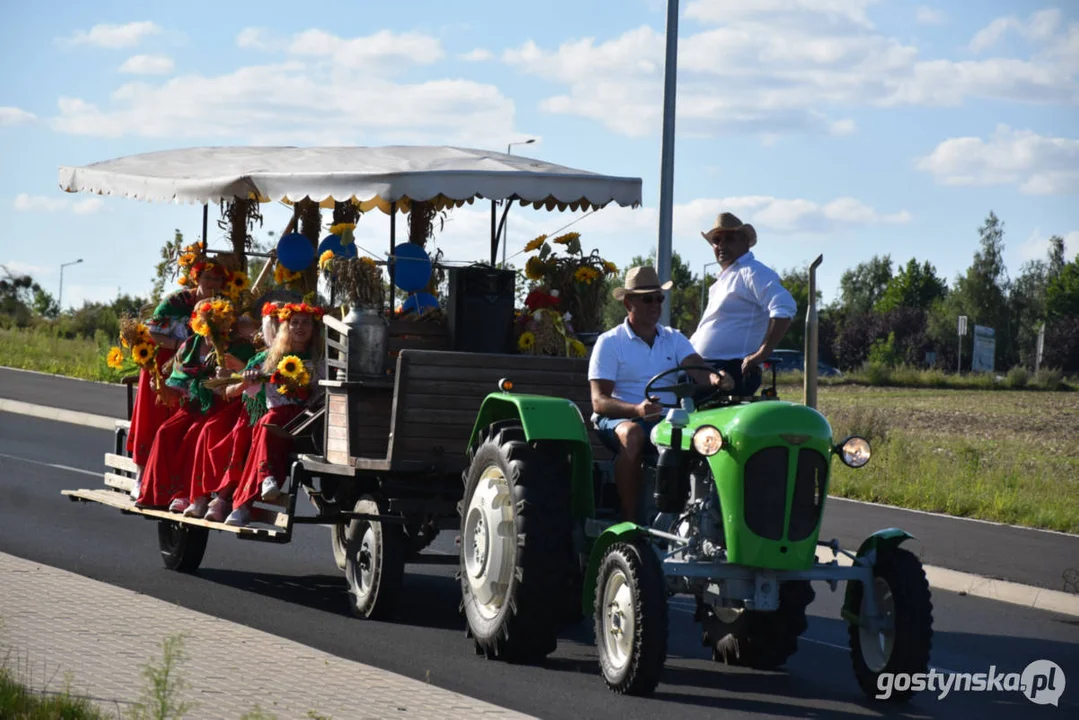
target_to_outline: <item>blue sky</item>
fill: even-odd
[[[0,93],[0,224],[0,264],[31,273],[55,294],[60,264],[82,257],[85,263],[65,270],[64,306],[148,290],[158,250],[176,227],[193,239],[201,228],[199,208],[62,193],[57,184],[57,168],[167,148],[207,145],[446,144],[505,151],[507,142],[537,138],[513,152],[584,169],[643,178],[644,208],[603,210],[576,224],[586,248],[596,247],[620,265],[656,246],[665,7],[663,0],[550,0],[541,6],[488,1],[438,2],[322,2],[309,14],[274,0],[251,5],[200,2],[155,6],[118,2],[5,3],[0,12],[0,58],[7,71]],[[982,219],[992,209],[1005,221],[1007,268],[1014,277],[1025,260],[1043,257],[1049,235],[1065,235],[1070,257],[1079,252],[1079,6],[1074,2],[902,0],[685,0],[681,3],[674,246],[698,271],[713,258],[699,234],[721,210],[731,210],[758,227],[757,257],[778,269],[799,267],[822,253],[821,282],[826,301],[835,296],[841,271],[876,254],[930,261],[950,281],[970,264]],[[469,261],[484,257],[490,215],[482,210],[457,210],[437,242],[449,259]],[[576,216],[515,208],[509,222],[510,255],[540,232],[553,231]],[[360,221],[360,245],[380,253],[387,245],[388,219],[372,214]],[[280,206],[265,207],[266,229],[282,230],[289,214]],[[211,223],[211,245],[224,244]]]

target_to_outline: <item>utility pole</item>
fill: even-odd
[[[678,0],[667,0],[665,74],[664,87],[660,189],[659,224],[657,251],[657,273],[661,284],[667,282],[671,275],[673,208],[674,154],[675,148],[675,117],[677,73]],[[663,304],[660,323],[670,324],[670,302]]]
[[[959,345],[957,367],[957,374],[961,374],[962,341],[963,337],[967,334],[967,316],[958,316],[958,339]]]

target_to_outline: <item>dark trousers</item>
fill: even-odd
[[[723,370],[735,380],[735,386],[731,394],[737,396],[751,396],[759,389],[762,383],[762,372],[760,366],[753,367],[747,375],[743,377],[742,370],[742,358],[726,360],[707,360],[706,362],[717,370]]]

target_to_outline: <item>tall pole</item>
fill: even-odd
[[[803,404],[808,407],[817,408],[818,344],[818,314],[816,298],[817,288],[816,276],[817,268],[823,261],[823,256],[819,255],[810,265],[808,274],[809,278],[808,297],[804,346],[805,365],[804,370],[804,387]]]
[[[507,258],[508,232],[508,212],[503,221],[502,246],[502,268],[505,269]],[[507,155],[512,155],[512,145],[518,145],[531,144],[535,142],[535,138],[530,138],[525,141],[507,143]],[[512,199],[507,199],[506,202],[512,202]]]
[[[63,280],[64,268],[68,266],[74,265],[84,262],[81,258],[74,261],[61,264],[60,269],[60,279],[57,305],[60,312],[62,312],[62,302]]]
[[[665,77],[664,90],[660,188],[659,229],[657,249],[657,272],[661,285],[669,280],[671,274],[674,161],[677,66],[678,0],[667,0]],[[660,322],[667,325],[670,321],[670,303],[664,303]]]

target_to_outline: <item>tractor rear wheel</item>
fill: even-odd
[[[503,422],[488,428],[464,475],[465,493],[461,503],[460,574],[463,612],[478,654],[518,662],[540,662],[556,648],[561,604],[551,593],[562,587],[573,558],[571,515],[571,468],[569,452],[563,444],[545,441],[527,442],[522,426],[515,422]]]

